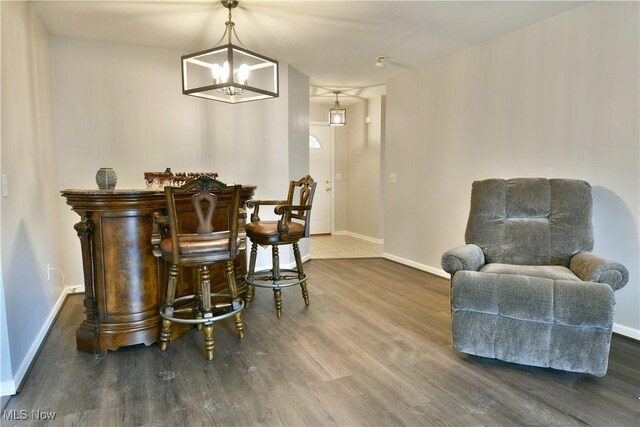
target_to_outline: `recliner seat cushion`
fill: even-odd
[[[587,326],[611,329],[613,322],[613,308],[615,304],[613,291],[609,285],[571,280],[556,280],[520,275],[460,271],[454,277],[451,293],[453,311],[463,310],[486,313],[521,320],[563,324],[571,326]]]
[[[571,270],[563,266],[547,265],[541,266],[518,265],[494,263],[483,266],[479,271],[483,273],[508,274],[520,275],[557,280],[568,280],[581,281]]]

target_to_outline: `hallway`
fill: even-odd
[[[353,258],[369,258],[382,257],[383,249],[383,245],[347,235],[315,235],[310,237],[310,253],[312,259]]]

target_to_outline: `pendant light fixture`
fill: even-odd
[[[346,123],[346,109],[340,107],[338,97],[341,92],[339,91],[335,91],[333,92],[336,96],[334,107],[329,110],[329,126],[344,126]]]
[[[228,19],[225,25],[225,31],[219,42],[211,49],[182,56],[182,88],[183,94],[234,104],[243,102],[279,97],[278,82],[278,61],[248,50],[239,39],[235,30],[235,24],[232,20],[232,11],[238,4],[238,0],[221,0],[221,4],[228,9]],[[232,44],[232,36],[236,41],[240,46]],[[226,44],[220,45],[226,40]]]

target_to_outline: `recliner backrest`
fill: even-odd
[[[491,179],[474,182],[472,186],[471,205],[464,241],[480,246],[484,252],[486,262],[525,265],[559,265],[568,266],[572,256],[581,252],[590,252],[593,247],[591,184],[581,180],[529,178],[505,179]]]

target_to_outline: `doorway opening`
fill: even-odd
[[[333,182],[332,178],[333,148],[333,132],[331,127],[325,124],[311,124],[309,130],[309,166],[310,174],[317,183],[316,189],[313,202],[313,212],[311,216],[310,232],[312,235],[331,234],[333,230]]]

